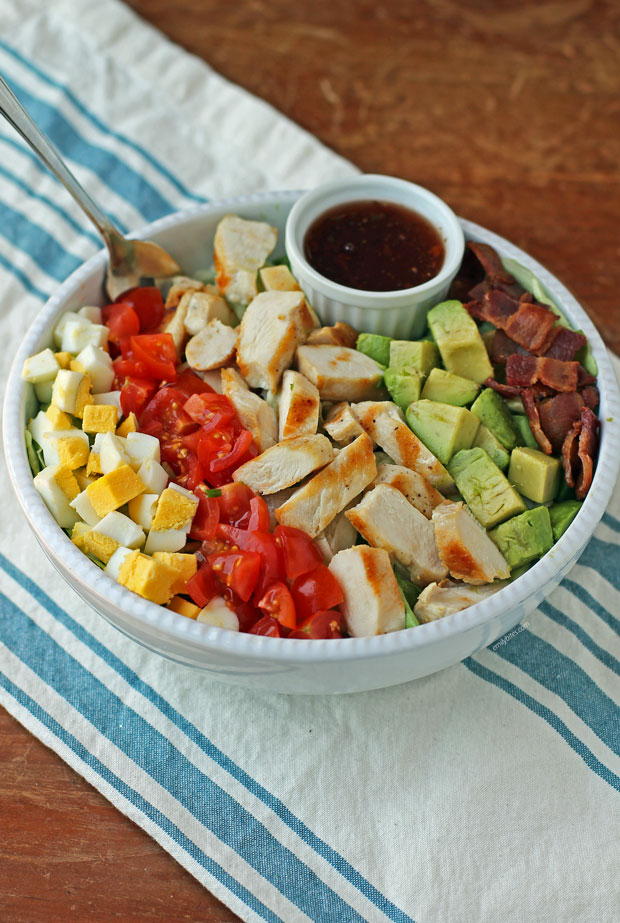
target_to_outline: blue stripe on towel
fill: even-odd
[[[0,607],[4,623],[2,639],[7,648],[94,726],[98,732],[113,743],[219,839],[228,845],[293,904],[318,923],[364,923],[363,918],[300,859],[279,841],[248,811],[202,772],[163,735],[113,693],[48,635],[4,594],[0,594]]]
[[[49,276],[59,282],[63,281],[83,263],[82,259],[70,253],[46,230],[31,220],[24,214],[5,203],[0,203],[0,235],[19,251],[26,254]]]
[[[230,757],[218,748],[187,719],[173,708],[160,694],[140,678],[137,674],[63,610],[30,578],[0,553],[0,567],[13,579],[35,598],[37,602],[112,668],[134,688],[153,704],[209,756],[216,763],[266,805],[300,838],[372,902],[394,923],[413,923],[410,917],[390,901],[359,873],[336,851],[315,834],[277,798],[236,764]]]
[[[7,53],[38,77],[42,81],[59,90],[101,133],[114,138],[140,155],[148,163],[179,192],[185,197],[195,203],[205,203],[207,199],[191,191],[166,167],[149,151],[124,135],[111,128],[103,122],[94,114],[86,106],[69,88],[26,58],[16,49],[6,42],[0,39],[0,47]],[[171,205],[168,210],[173,210]]]
[[[474,658],[471,657],[462,662],[472,673],[511,696],[541,718],[554,729],[595,773],[617,791],[620,792],[620,778],[602,763],[598,759],[590,750],[566,725],[552,710],[543,705],[516,685],[483,665]],[[504,647],[510,647],[513,643],[514,639]],[[519,636],[526,633],[522,631]]]
[[[16,95],[35,121],[52,139],[63,156],[98,174],[107,186],[132,205],[150,221],[154,220],[175,210],[175,206],[168,200],[138,172],[113,153],[84,138],[62,112],[49,103],[37,97],[12,79],[11,86]]]
[[[47,196],[38,192],[31,186],[13,172],[4,166],[0,165],[0,174],[18,187],[30,197],[44,204],[58,215],[79,235],[87,239],[99,249],[102,244],[101,238],[84,227],[68,212]],[[0,136],[3,143],[12,143],[3,135],[0,131]],[[23,150],[22,146],[17,144],[13,145]]]
[[[565,578],[562,582],[561,586],[565,588],[582,603],[590,608],[611,630],[620,636],[620,620],[615,616],[605,607],[598,602],[584,587],[569,579]]]
[[[9,259],[0,253],[0,265],[13,275],[30,294],[44,301],[48,299],[51,293],[39,288],[32,283],[27,273],[19,268],[13,265]]]
[[[620,662],[609,652],[596,643],[575,621],[561,612],[549,602],[545,600],[539,604],[539,610],[543,612],[547,617],[563,627],[572,634],[603,664],[609,669],[620,676]]]
[[[595,683],[576,662],[527,629],[523,629],[507,644],[495,648],[495,653],[503,659],[519,668],[544,687],[561,698],[572,710],[616,756],[620,756],[620,709]]]
[[[87,750],[76,738],[67,731],[37,703],[0,671],[0,684],[20,705],[26,709],[60,741],[128,801],[137,808],[150,820],[155,823],[189,855],[233,894],[269,923],[282,923],[281,919],[274,914],[252,894],[208,856],[169,819],[109,769]]]

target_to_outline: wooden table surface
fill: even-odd
[[[181,45],[209,62],[218,72],[266,100],[364,170],[400,175],[433,189],[459,213],[510,238],[554,271],[587,307],[609,345],[620,352],[620,171],[620,7],[612,0],[524,0],[520,3],[451,0],[358,2],[354,0],[319,0],[294,6],[285,0],[249,0],[233,3],[210,0],[130,0],[136,11]],[[0,920],[10,923],[54,923],[67,920],[229,923],[238,919],[51,752],[2,711],[0,718]]]

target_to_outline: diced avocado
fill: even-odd
[[[407,368],[400,371],[388,367],[384,374],[384,383],[389,392],[392,399],[404,412],[412,401],[417,401],[420,397],[423,375],[420,371],[414,368]]]
[[[575,489],[567,484],[566,480],[562,477],[560,480],[560,484],[554,501],[557,503],[567,500],[575,500],[576,498]]]
[[[394,574],[405,606],[406,628],[414,627],[420,624],[413,611],[413,608],[420,594],[420,590],[409,578],[408,574],[400,563],[395,561],[394,568]]]
[[[494,376],[494,371],[481,335],[475,322],[460,301],[452,300],[440,303],[428,312],[428,322],[440,352],[445,368],[449,371],[482,384],[487,378]]]
[[[494,435],[485,425],[481,423],[475,440],[473,446],[480,447],[485,450],[495,464],[503,471],[508,467],[510,456],[508,452]]]
[[[523,565],[512,570],[511,569],[510,580],[513,581],[524,574],[532,566],[533,562]]]
[[[416,341],[392,340],[390,346],[389,361],[388,365],[395,370],[406,368],[414,368],[426,375],[430,374],[431,369],[439,365],[439,352],[435,343],[428,340]]]
[[[524,501],[483,448],[477,447],[458,452],[453,458],[448,466],[449,472],[454,479],[460,492],[474,515],[485,528],[492,528],[512,516],[524,512],[526,508]]]
[[[517,445],[522,446],[526,446],[530,448],[537,449],[538,445],[532,431],[527,417],[522,414],[513,414],[512,421],[517,433]]]
[[[470,448],[476,436],[480,421],[467,409],[447,404],[426,400],[420,400],[410,404],[406,412],[406,417],[408,425],[434,455],[445,465],[449,462],[453,455],[461,450]]]
[[[502,553],[511,569],[519,567],[538,559],[552,547],[554,539],[550,517],[548,509],[542,505],[528,510],[510,519],[488,533]]]
[[[582,502],[574,500],[567,500],[556,504],[549,508],[549,512],[554,541],[557,542],[572,522],[582,506]]]
[[[376,334],[364,333],[360,333],[357,338],[356,349],[360,351],[385,367],[389,366],[390,362],[390,344],[392,341],[390,337]]]
[[[464,406],[470,404],[476,397],[480,389],[480,385],[473,381],[439,368],[432,368],[422,390],[422,398],[458,406]]]
[[[514,426],[512,416],[503,399],[497,392],[490,388],[485,388],[472,405],[471,410],[509,452],[514,448],[517,442],[517,433]]]
[[[560,460],[528,447],[517,447],[512,451],[508,475],[510,482],[525,496],[537,503],[547,503],[555,498],[560,481],[561,473],[561,464]]]

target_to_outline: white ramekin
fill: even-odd
[[[167,658],[203,671],[222,681],[272,692],[311,694],[349,693],[389,686],[422,677],[460,661],[491,643],[518,624],[555,588],[583,551],[609,502],[620,467],[620,394],[611,362],[597,329],[571,293],[539,263],[504,239],[470,222],[461,222],[467,238],[491,244],[500,254],[513,258],[535,273],[574,327],[585,332],[599,368],[598,382],[601,395],[602,440],[593,484],[577,517],[554,547],[525,574],[489,598],[454,615],[411,629],[374,637],[308,641],[272,638],[233,632],[193,621],[137,596],[109,578],[74,545],[52,517],[33,484],[25,448],[24,431],[33,386],[20,379],[24,358],[50,344],[52,330],[61,313],[84,305],[102,303],[101,289],[107,261],[103,250],[77,269],[58,289],[37,315],[19,348],[8,379],[4,407],[4,448],[11,481],[34,536],[69,586],[112,625],[143,646]],[[171,215],[144,228],[138,236],[157,241],[169,251],[190,275],[207,264],[216,227],[223,215],[234,213],[253,220],[264,220],[277,227],[281,237],[275,255],[283,256],[282,238],[287,215],[302,193],[271,192],[211,203]]]
[[[299,282],[309,301],[317,311],[324,324],[333,324],[339,321],[347,322],[360,332],[379,333],[402,339],[419,337],[425,329],[427,311],[445,298],[462,260],[464,249],[463,231],[455,214],[442,200],[425,188],[404,180],[388,176],[369,174],[327,183],[309,191],[298,200],[291,211],[286,226],[286,250],[293,274]],[[309,264],[304,255],[304,239],[307,231],[316,218],[332,207],[348,202],[362,200],[377,200],[397,203],[416,211],[428,220],[439,232],[445,249],[445,259],[440,271],[433,279],[414,287],[388,292],[370,292],[348,287],[332,281],[320,274]]]

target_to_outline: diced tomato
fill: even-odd
[[[259,576],[261,565],[259,553],[248,551],[229,551],[209,555],[207,560],[213,570],[224,584],[229,587],[245,602],[250,598],[256,586]]]
[[[135,359],[144,364],[150,376],[158,380],[169,381],[176,379],[177,375],[176,371],[177,353],[171,333],[156,333],[154,334],[144,334],[131,337],[131,348]]]
[[[105,306],[102,310],[102,316],[103,322],[109,327],[109,341],[119,346],[121,339],[130,337],[139,333],[140,329],[140,321],[138,315],[130,305],[125,303],[116,303]]]
[[[342,615],[339,611],[328,610],[316,612],[302,623],[297,630],[292,632],[289,637],[294,638],[315,639],[342,638]]]
[[[221,486],[221,496],[217,499],[220,506],[220,516],[221,522],[241,529],[245,528],[251,515],[250,502],[254,495],[251,489],[242,483],[230,483]]]
[[[325,565],[321,564],[312,571],[297,578],[291,586],[291,592],[299,620],[303,620],[320,611],[334,608],[344,601],[342,591],[336,579]]]
[[[250,516],[246,529],[251,532],[269,532],[270,526],[270,521],[269,510],[264,500],[258,496],[254,496],[250,501]]]
[[[203,563],[199,568],[194,576],[189,579],[186,584],[185,592],[190,596],[194,603],[202,608],[215,596],[220,595],[221,591],[221,587],[216,577],[208,563]]]
[[[132,378],[126,378],[121,387],[121,394],[120,398],[122,411],[124,416],[128,416],[132,412],[139,416],[142,412],[144,407],[151,399],[156,391],[157,385],[154,381],[148,379]]]
[[[241,549],[258,552],[261,558],[261,572],[255,595],[259,600],[273,583],[284,582],[286,577],[282,552],[273,535],[267,532],[252,532],[246,529],[239,529],[221,522],[216,529],[216,535]]]
[[[279,582],[272,585],[263,596],[258,603],[258,607],[266,614],[270,615],[277,619],[280,624],[289,629],[296,629],[296,623],[295,608],[291,594],[284,583]]]
[[[195,491],[198,499],[198,508],[192,522],[190,533],[190,538],[201,541],[207,541],[213,539],[216,533],[216,529],[220,518],[220,507],[216,498],[208,497],[204,489],[199,489]]]
[[[226,469],[232,470],[240,464],[240,460],[244,457],[252,441],[252,434],[247,430],[243,429],[236,438],[231,448],[227,452],[222,448],[216,456],[210,461],[209,470],[213,475]]]
[[[173,388],[169,387],[159,390],[146,406],[140,419],[141,428],[143,432],[153,421],[159,422],[165,430],[176,435],[186,435],[197,430],[197,424],[184,412],[185,395]]]
[[[204,478],[202,467],[194,455],[188,454],[186,458],[182,461],[181,467],[183,469],[178,479],[180,485],[192,491],[194,491],[198,486],[203,484]]]
[[[160,290],[154,286],[140,286],[126,290],[115,300],[130,306],[139,318],[139,329],[143,332],[151,331],[160,325],[164,315],[164,303]]]
[[[184,404],[184,409],[193,420],[202,425],[210,425],[215,417],[219,417],[220,422],[231,422],[235,416],[235,410],[231,402],[225,395],[221,395],[214,392],[208,393],[193,393]]]
[[[278,525],[275,530],[274,535],[281,544],[283,551],[287,577],[292,580],[315,569],[319,565],[323,564],[322,556],[310,536],[297,528]]]
[[[279,624],[277,620],[270,616],[264,616],[255,623],[249,632],[253,634],[274,637],[282,637]]]
[[[150,377],[144,364],[132,359],[118,358],[113,363],[113,367],[115,374],[115,381],[121,386],[126,378],[150,379]]]
[[[181,391],[188,397],[196,393],[215,393],[211,387],[191,369],[186,369],[179,373],[174,386],[177,390]]]

